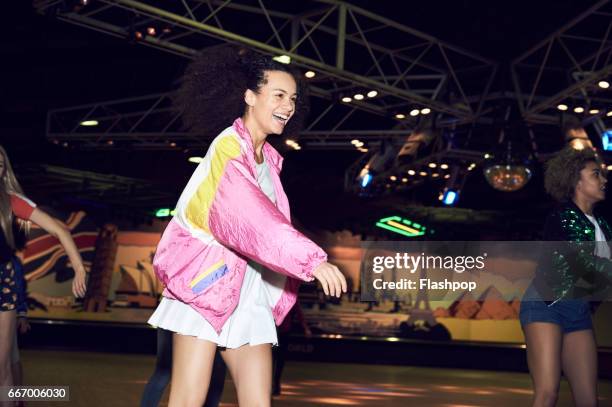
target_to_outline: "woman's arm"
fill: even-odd
[[[75,272],[75,275],[72,286],[72,290],[75,297],[83,297],[86,291],[85,274],[85,269],[80,255],[69,231],[42,210],[35,208],[30,217],[30,220],[39,226],[50,234],[58,239],[65,250]]]

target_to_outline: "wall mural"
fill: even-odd
[[[326,299],[316,284],[302,284],[300,300],[307,321],[314,333],[338,335],[378,336],[435,340],[461,340],[491,342],[520,343],[524,341],[518,318],[520,292],[528,283],[527,278],[509,282],[498,276],[492,275],[487,279],[480,279],[481,283],[477,291],[449,293],[442,299],[430,300],[424,291],[408,292],[400,301],[378,297],[375,302],[361,302],[359,291],[363,252],[360,237],[345,231],[312,236],[328,252],[331,262],[338,265],[349,281],[349,293],[340,299]],[[67,266],[66,256],[56,239],[34,228],[24,251],[20,254],[26,273],[31,317],[141,323],[145,323],[156,305],[163,288],[153,272],[152,263],[155,248],[161,236],[161,232],[146,232],[135,230],[118,230],[113,224],[97,229],[83,211],[65,215],[54,213],[71,231],[90,272],[89,292],[83,303],[76,304],[71,294],[70,279],[73,273]],[[612,313],[612,304],[603,302],[594,316],[598,345],[612,347],[612,329],[605,321]]]

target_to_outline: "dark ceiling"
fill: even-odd
[[[160,186],[178,194],[194,167],[181,152],[159,151],[152,152],[140,151],[103,152],[66,149],[48,142],[45,138],[45,113],[50,109],[171,90],[187,63],[186,59],[110,37],[37,14],[28,2],[20,1],[4,6],[5,23],[0,26],[1,71],[0,142],[8,151],[17,168],[28,168],[36,164],[46,164],[101,173],[146,179],[157,182]],[[596,2],[588,1],[553,0],[497,2],[487,1],[369,1],[361,0],[352,3],[499,62],[502,66]],[[286,152],[284,178],[295,212],[306,221],[314,221],[322,211],[332,212],[327,218],[342,218],[342,208],[347,205],[360,206],[362,201],[341,193],[344,170],[359,156],[351,151],[317,151]],[[512,209],[537,204],[547,206],[550,202],[542,192],[541,175],[539,171],[526,189],[514,194],[496,192],[487,186],[480,172],[475,172],[466,186],[459,206],[477,209]],[[441,186],[428,184],[402,198],[406,202],[431,205]],[[38,199],[45,199],[50,192],[37,193],[36,180],[30,177],[26,186],[27,192]],[[497,90],[510,89],[509,75],[504,74],[503,69],[494,86]]]

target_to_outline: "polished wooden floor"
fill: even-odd
[[[274,406],[285,407],[322,406],[408,406],[473,407],[478,406],[513,407],[530,405],[531,385],[528,374],[469,370],[462,370],[415,367],[287,362],[284,378],[283,394],[274,400]],[[59,406],[108,407],[138,406],[142,390],[153,369],[154,357],[146,355],[30,350],[26,350],[21,353],[24,368],[26,385],[70,385],[71,402],[51,403],[45,401],[44,406]],[[612,406],[612,381],[601,381],[599,385],[601,406]],[[237,406],[235,391],[228,375],[221,407]],[[563,381],[558,406],[572,406],[570,388]],[[31,402],[29,406],[35,407],[42,404]],[[161,405],[167,405],[167,396]]]

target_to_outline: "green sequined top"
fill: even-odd
[[[554,301],[562,299],[601,299],[592,296],[608,296],[606,289],[612,288],[612,260],[595,256],[596,227],[572,201],[561,206],[549,215],[545,224],[543,240],[550,242],[558,242],[546,247],[553,247],[540,263],[534,283],[537,290],[545,299]],[[612,237],[612,229],[602,216],[595,216],[609,244]],[[581,284],[577,285],[579,279]]]

